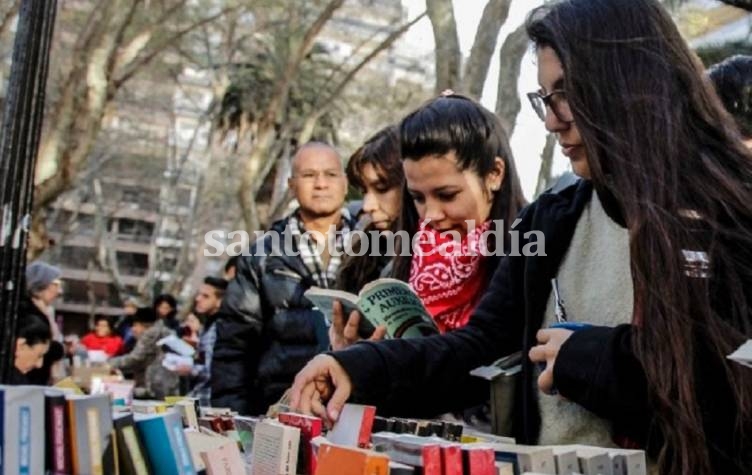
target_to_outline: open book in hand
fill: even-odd
[[[345,320],[355,310],[359,311],[362,315],[358,333],[363,338],[369,337],[377,326],[385,324],[388,338],[409,338],[426,336],[440,333],[434,321],[417,296],[407,283],[393,278],[384,278],[368,283],[357,295],[343,291],[313,287],[307,290],[303,295],[331,321],[334,301],[341,301]]]
[[[737,362],[741,364],[752,368],[752,340],[746,340],[748,341],[741,345],[738,349],[728,356],[728,358]]]

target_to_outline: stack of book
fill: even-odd
[[[0,474],[183,475],[203,474],[216,475],[521,475],[529,474],[642,475],[647,472],[644,452],[575,445],[561,446],[528,446],[515,444],[512,439],[463,431],[463,427],[439,421],[379,418],[375,407],[346,404],[338,421],[328,432],[319,418],[281,411],[275,418],[242,417],[222,408],[200,408],[196,400],[188,398],[171,398],[167,401],[135,401],[125,406],[123,397],[115,399],[109,394],[86,395],[73,388],[61,389],[32,386],[0,386]]]

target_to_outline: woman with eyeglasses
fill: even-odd
[[[466,327],[450,334],[417,340],[362,343],[344,351],[316,357],[298,374],[292,393],[293,407],[335,420],[347,398],[372,403],[387,412],[417,415],[471,403],[484,396],[467,372],[517,348],[524,352],[522,379],[516,395],[514,435],[519,443],[572,443],[581,441],[582,434],[552,427],[561,420],[573,422],[588,416],[587,428],[605,429],[618,445],[646,449],[652,467],[666,474],[752,474],[752,372],[725,357],[752,335],[752,157],[703,74],[703,70],[664,9],[656,0],[563,0],[533,10],[526,29],[536,48],[540,91],[531,97],[550,131],[555,133],[582,181],[556,194],[545,194],[520,214],[519,230],[543,230],[546,238],[546,256],[509,256],[501,262],[484,297]],[[556,316],[592,325],[575,330],[548,328]],[[552,278],[558,288],[560,299],[552,298]]]

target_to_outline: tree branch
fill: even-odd
[[[12,20],[16,17],[19,11],[21,0],[14,0],[8,9],[4,11],[0,20],[0,37],[4,36],[10,28],[12,24]]]
[[[513,133],[516,123],[516,119],[521,107],[518,91],[518,81],[522,60],[527,49],[529,42],[524,23],[507,36],[500,50],[499,57],[500,63],[499,78],[495,111],[506,131],[509,137]]]
[[[485,7],[477,29],[472,49],[464,70],[462,85],[462,91],[476,100],[480,99],[490,64],[497,42],[500,30],[508,16],[511,0],[489,0]]]
[[[279,113],[284,107],[292,80],[299,68],[300,64],[312,47],[315,39],[325,25],[331,18],[336,10],[343,6],[344,0],[331,0],[308,29],[304,35],[302,40],[295,53],[291,55],[287,62],[285,69],[280,79],[272,92],[270,100],[265,112],[262,116],[260,128],[269,127],[273,125]]]
[[[130,79],[134,75],[143,67],[150,63],[157,55],[188,33],[204,25],[214,21],[226,14],[238,8],[239,7],[229,7],[215,14],[200,20],[178,31],[174,34],[154,44],[147,53],[140,56],[124,67],[124,71],[116,78],[113,78],[112,83],[115,90],[121,87],[123,83]]]
[[[446,89],[458,89],[460,85],[460,80],[462,57],[455,19],[451,0],[426,0],[427,12],[431,22],[436,46],[435,51],[436,82],[435,89],[437,95]]]
[[[412,20],[391,33],[354,67],[342,78],[332,91],[328,94],[324,100],[318,102],[313,108],[315,112],[313,114],[318,119],[331,109],[335,99],[341,95],[344,90],[362,68],[372,61],[375,57],[388,48],[416,23],[426,16],[425,11]]]

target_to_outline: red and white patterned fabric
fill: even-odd
[[[482,266],[484,258],[481,251],[486,251],[485,243],[481,244],[482,233],[490,229],[491,222],[489,221],[471,231],[457,241],[448,233],[441,233],[423,223],[414,241],[409,284],[421,299],[442,333],[460,328],[467,323],[486,286],[486,273]]]

